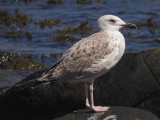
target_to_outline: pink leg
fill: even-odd
[[[108,111],[109,109],[109,107],[95,106],[94,105],[93,91],[93,82],[92,85],[91,83],[89,87],[90,91],[90,96],[91,104],[90,109],[94,110],[95,112],[99,112]]]
[[[89,108],[90,108],[90,106],[88,96],[88,86],[86,81],[85,83],[85,91],[86,103],[86,107]]]

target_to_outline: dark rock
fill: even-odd
[[[97,104],[114,105],[131,106],[135,106],[140,103],[139,102],[144,100],[147,97],[155,93],[160,90],[160,89],[159,85],[150,71],[150,70],[144,61],[144,59],[142,55],[142,53],[134,53],[132,54],[127,54],[123,56],[123,57],[117,65],[109,72],[98,78],[99,79],[95,81],[95,101]],[[159,61],[155,61],[155,64],[158,64]]]
[[[137,53],[125,54],[118,64],[111,70],[107,73],[97,79],[94,84],[95,88],[94,96],[96,105],[122,106],[136,107],[145,109],[152,112],[160,117],[159,110],[160,112],[160,99],[158,99],[160,96],[160,86],[159,82],[160,66],[159,68],[160,62],[160,49],[155,50],[151,50],[143,52]],[[15,86],[11,88],[5,93],[4,92],[0,98],[0,104],[1,108],[0,113],[7,111],[11,111],[12,115],[18,116],[22,115],[26,116],[33,115],[37,115],[41,114],[42,115],[50,113],[55,114],[61,112],[71,111],[82,108],[85,108],[85,103],[84,90],[83,83],[77,83],[73,84],[65,83],[54,82],[40,83],[32,82],[32,84],[27,84],[26,86],[22,85],[27,81],[39,76],[44,71],[40,71],[31,75],[19,83],[19,86]]]
[[[0,96],[3,96],[10,87],[4,87],[0,89]]]
[[[158,92],[157,93],[152,95],[148,97],[135,107],[148,110],[153,113],[157,115],[159,118],[160,116],[160,99],[159,101],[160,97],[160,91]]]
[[[154,50],[146,51],[142,52],[142,54],[146,64],[148,67],[152,75],[160,86],[160,73],[159,75],[160,71],[160,65],[158,61],[160,61],[160,49],[156,49],[158,50]]]
[[[111,107],[108,112],[103,112],[97,113],[91,112],[88,110],[83,110],[85,109],[79,110],[77,110],[71,113],[65,115],[61,117],[59,117],[56,119],[54,120],[160,120],[156,116],[149,112],[141,109],[138,109],[126,107]]]

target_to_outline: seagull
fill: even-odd
[[[97,23],[99,31],[93,34],[88,37],[82,39],[69,48],[64,54],[59,61],[45,72],[38,78],[35,80],[40,81],[53,81],[57,80],[63,82],[75,83],[78,82],[84,82],[85,99],[86,103],[86,107],[96,112],[101,112],[110,110],[108,106],[94,106],[93,87],[94,89],[93,84],[96,78],[102,75],[107,72],[113,67],[116,65],[116,64],[121,58],[124,52],[125,48],[125,40],[123,36],[119,30],[125,27],[136,28],[136,25],[131,23],[126,23],[118,17],[113,15],[104,15],[98,19]],[[90,98],[90,102],[88,92],[89,90]]]

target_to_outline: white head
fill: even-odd
[[[110,30],[115,31],[119,30],[124,27],[127,27],[136,28],[136,25],[135,25],[131,23],[126,23],[118,17],[113,15],[105,15],[101,17],[100,17],[97,22],[99,30],[102,31],[106,31]]]

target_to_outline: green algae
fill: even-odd
[[[26,36],[28,40],[32,40],[32,34],[31,33],[27,31],[26,33],[25,31],[25,36]]]
[[[138,28],[146,27],[149,33],[152,34],[159,34],[160,32],[160,25],[155,21],[154,20],[152,17],[150,17],[145,21],[147,22],[132,22],[136,24]]]
[[[96,3],[100,4],[101,3],[106,4],[107,2],[106,1],[96,0],[77,0],[76,3],[79,4],[89,4]]]
[[[32,34],[31,33],[27,31],[26,31],[24,34],[22,30],[6,30],[0,29],[0,36],[3,37],[16,39],[19,38],[23,38],[25,36],[28,40],[32,40]]]
[[[58,54],[61,56],[63,56],[63,53],[61,52]]]
[[[69,35],[67,30],[65,29],[64,28],[61,32],[60,30],[57,37],[56,35],[53,31],[53,39],[54,41],[63,42],[67,42],[68,40],[72,40],[74,39],[70,36]]]
[[[8,10],[0,10],[0,24],[4,24],[8,26],[10,25],[12,21],[11,20],[11,16],[9,16],[9,14]]]
[[[7,26],[9,26],[9,30],[0,29],[0,36],[10,38],[16,39],[18,38],[22,38],[26,37],[26,39],[31,40],[32,40],[32,33],[31,33],[28,31],[23,31],[15,28],[19,27],[23,27],[28,26],[31,21],[32,23],[32,18],[31,18],[24,14],[25,15],[20,14],[20,12],[18,8],[16,9],[15,10],[15,16],[11,16],[8,11],[9,10],[1,10],[0,13],[1,17],[0,22],[0,24]],[[74,40],[72,34],[69,33],[73,32],[71,33],[76,32],[74,33],[81,31],[80,35],[81,34],[87,34],[91,31],[92,31],[93,26],[88,26],[88,23],[90,23],[90,20],[88,20],[84,22],[79,23],[81,24],[77,26],[75,26],[71,24],[68,28],[64,28],[63,30],[58,30],[55,32],[53,32],[53,40],[61,42],[66,42],[70,40],[72,41]],[[39,21],[35,21],[34,24],[37,25],[39,25],[43,30],[47,25],[50,29],[51,28],[54,26],[60,27],[64,25],[64,24],[68,24],[68,23],[58,19],[59,20],[47,20],[46,19]],[[12,26],[15,25],[17,26]]]
[[[136,23],[137,27],[140,27],[149,26],[147,27],[152,26],[157,23],[153,20],[153,18],[151,16],[150,19],[149,17],[145,23],[138,22]]]
[[[38,57],[37,53],[35,56],[34,54],[34,58],[38,58]]]
[[[25,53],[23,56],[24,58],[28,58],[32,59],[34,57],[32,56],[34,55],[30,54]]]
[[[58,56],[58,53],[50,53],[50,57],[55,58],[59,57]]]
[[[129,38],[132,37],[132,33],[130,32],[126,33],[125,32],[124,36]]]
[[[8,1],[6,0],[2,0],[3,3],[6,3]]]
[[[16,9],[15,10],[15,16],[11,16],[9,12],[7,11],[9,10],[0,10],[0,25],[3,25],[10,28],[8,29],[4,27],[3,29],[0,29],[0,36],[10,38],[16,39],[19,38],[23,38],[25,35],[28,40],[32,40],[32,36],[30,32],[27,31],[25,32],[21,30],[17,29],[17,27],[21,27],[25,26],[24,27],[28,25],[32,20],[32,18],[30,18],[26,15],[25,14],[23,15],[20,13],[18,8]]]
[[[63,4],[65,2],[62,0],[50,0],[46,3],[51,4]]]
[[[23,2],[27,4],[30,2],[33,2],[35,0],[17,0],[17,2]]]
[[[8,11],[9,10],[0,10],[0,24],[3,25],[3,24],[7,26],[10,26],[11,24],[15,24],[19,26],[19,25],[23,26],[28,25],[30,21],[32,21],[31,17],[30,20],[27,15],[24,14],[23,16],[20,12],[19,14],[19,9],[17,9],[19,8],[15,9],[15,16],[11,16]]]
[[[49,20],[43,19],[45,20],[37,21],[36,20],[35,25],[39,25],[41,28],[45,28],[43,27],[48,26],[50,28],[52,28],[54,26],[62,26],[63,24],[67,24],[67,22],[63,22],[62,20]]]
[[[40,70],[45,69],[48,67],[44,65],[44,64],[32,61],[28,60],[19,59],[18,61],[19,62],[15,64],[17,65],[14,66],[14,69],[23,70]],[[15,61],[16,63],[17,61],[18,60],[14,60],[13,62],[13,66]]]
[[[12,39],[23,38],[24,37],[23,32],[20,30],[15,31],[11,30],[11,31],[0,29],[0,36],[8,38],[14,38]]]
[[[26,59],[33,60],[34,58],[38,59],[38,58],[42,59],[49,58],[58,58],[60,55],[60,57],[64,54],[62,52],[58,53],[50,53],[50,55],[48,56],[44,54],[42,54],[39,58],[39,56],[37,53],[36,55],[25,53],[22,55],[20,51],[19,52],[18,51],[16,55],[19,57],[23,57],[21,58]]]
[[[22,31],[20,30],[16,31],[6,31],[6,35],[8,35],[5,37],[13,37],[14,39],[18,38],[22,38],[23,36]]]
[[[61,52],[59,53],[51,53],[49,54],[51,55],[47,56],[43,54],[41,55],[41,59],[52,58],[56,59],[57,58],[60,56],[60,57],[64,54]]]
[[[19,58],[21,55],[21,51],[18,51],[17,54]]]
[[[81,22],[79,26],[78,27],[74,27],[73,30],[73,31],[76,30],[92,30],[94,28],[91,26],[87,26],[89,22],[90,24],[90,20],[86,20],[85,22]]]
[[[77,32],[81,31],[81,34],[87,34],[93,30],[93,27],[92,26],[88,26],[88,23],[90,23],[90,20],[86,20],[85,22],[81,22],[80,25],[76,26],[75,27],[72,23],[68,28],[61,30],[59,30],[57,34],[53,31],[52,33],[53,35],[53,40],[55,41],[62,42],[66,42],[70,40],[70,41],[74,41],[73,37],[70,33],[74,34],[72,33],[79,33]]]
[[[20,57],[21,56],[21,52],[18,52],[18,54],[9,53],[9,52],[0,52],[0,68],[3,68],[3,69],[15,69],[15,70],[41,70],[41,69],[46,69],[48,67],[41,63],[38,62],[35,62],[33,60],[29,60],[28,58],[31,58],[32,59],[32,55],[28,55],[28,54],[26,54],[24,55],[24,58]],[[24,59],[24,58],[27,58],[27,59]]]
[[[47,58],[49,57],[43,54],[41,55],[41,59],[43,59]]]
[[[57,58],[59,55],[60,57],[64,54],[61,52],[59,53],[50,53],[50,57],[55,58]]]
[[[77,0],[77,4],[92,4],[94,2],[91,0]]]

